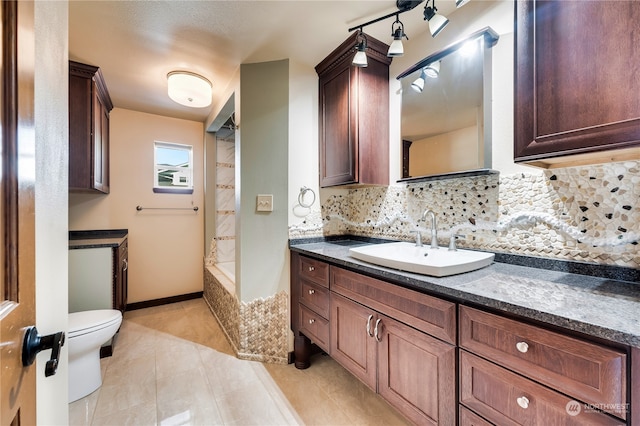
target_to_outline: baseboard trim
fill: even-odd
[[[202,298],[204,292],[202,291],[186,294],[157,299],[146,301],[132,303],[126,305],[126,311],[135,310],[158,306],[194,299]]]

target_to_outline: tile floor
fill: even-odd
[[[127,312],[117,340],[113,356],[102,360],[103,384],[96,392],[69,405],[70,425],[297,425],[403,425],[407,422],[383,400],[327,356],[316,354],[309,369],[299,371],[292,365],[265,364],[237,359],[218,324],[202,298],[163,306]]]

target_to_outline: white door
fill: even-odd
[[[33,117],[34,105],[34,54],[33,5],[32,1],[8,1],[2,0],[0,6],[2,18],[0,24],[2,39],[0,62],[1,85],[0,90],[1,163],[0,168],[0,237],[0,259],[3,271],[0,280],[0,425],[32,425],[36,424],[35,365],[23,368],[22,355],[22,345],[27,328],[35,323],[35,288],[34,195],[35,164],[34,151],[35,142]]]

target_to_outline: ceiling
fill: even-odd
[[[202,75],[213,83],[213,105],[226,101],[220,98],[240,64],[294,58],[305,66],[313,67],[350,35],[348,29],[397,10],[395,0],[326,1],[322,0],[258,1],[231,0],[223,1],[181,1],[69,1],[69,59],[100,67],[115,107],[189,120],[204,121],[213,108],[188,108],[173,102],[167,97],[166,74],[175,70],[188,70]],[[424,3],[415,9],[400,15],[409,36],[428,31],[428,26],[422,15]],[[392,18],[365,27],[365,33],[390,44]],[[440,12],[446,15],[455,9],[454,0],[438,0],[437,5]]]

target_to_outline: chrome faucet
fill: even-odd
[[[430,216],[431,220],[431,243],[430,247],[433,249],[438,249],[437,230],[436,218],[435,214],[431,209],[426,209],[422,216],[422,221],[426,221],[427,216]]]

